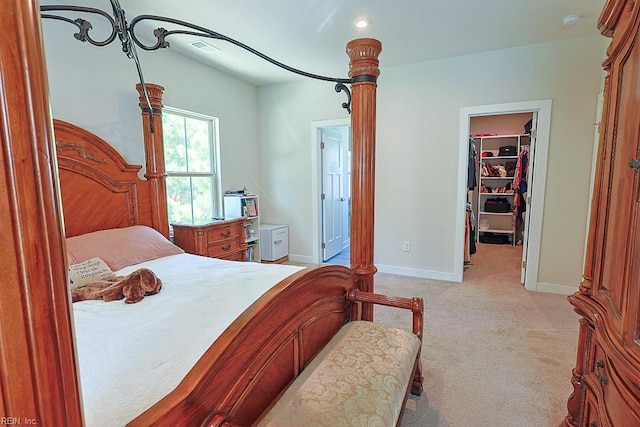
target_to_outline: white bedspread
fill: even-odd
[[[174,255],[128,267],[116,273],[124,275],[142,267],[150,268],[164,283],[160,294],[145,297],[140,303],[128,304],[122,302],[84,301],[72,304],[86,427],[118,427],[123,426],[171,391],[180,381],[211,344],[247,307],[267,290],[284,278],[301,269],[300,267],[272,264],[245,263],[225,261],[186,254]]]

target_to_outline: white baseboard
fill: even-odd
[[[310,264],[317,265],[317,262],[315,262],[313,256],[309,256],[295,255],[289,254],[289,260],[293,262],[305,264]]]
[[[374,264],[377,268],[378,272],[404,276],[460,283],[460,281],[456,279],[456,275],[453,273],[412,268],[402,267],[388,265]],[[570,295],[578,291],[578,286],[573,286],[544,283],[537,283],[535,289],[531,289],[532,292],[541,292],[558,294],[563,295]],[[289,260],[296,263],[313,265],[317,265],[312,256],[293,255],[289,254]]]
[[[419,269],[376,264],[378,271],[384,273],[413,277],[454,282],[459,282],[455,277],[454,273],[444,273],[444,272]]]
[[[553,284],[543,283],[537,283],[535,291],[565,295],[570,295],[578,291],[578,286],[573,286]]]
[[[447,273],[443,272],[411,268],[383,265],[376,265],[379,272],[406,276],[460,283],[456,278],[455,273]],[[570,295],[574,293],[578,290],[578,286],[573,286],[544,283],[538,283],[535,289],[530,291],[536,292],[553,293],[563,295]]]

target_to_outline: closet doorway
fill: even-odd
[[[508,253],[511,260],[516,255],[520,262],[520,282],[529,290],[537,290],[537,277],[547,161],[551,100],[538,101],[470,107],[461,109],[460,142],[464,157],[460,159],[461,181],[465,183],[461,191],[463,241],[459,259],[461,281],[464,274],[464,265],[477,270],[483,268],[474,264],[474,255],[470,255],[469,247],[476,241],[477,250],[490,251],[498,256]],[[479,261],[487,257],[475,256]],[[469,168],[472,163],[475,167],[473,171]]]

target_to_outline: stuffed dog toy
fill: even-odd
[[[113,279],[95,281],[72,290],[72,301],[75,302],[87,300],[98,300],[102,299],[106,302],[124,299],[125,303],[130,304],[139,302],[147,295],[152,295],[158,293],[162,286],[161,280],[150,270],[146,268],[141,268],[133,272],[126,276],[118,276]]]

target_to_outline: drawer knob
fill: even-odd
[[[590,424],[590,427],[598,427],[598,423],[596,421],[592,421]]]
[[[630,168],[635,169],[640,169],[640,158],[636,159],[629,159],[628,164]]]
[[[229,243],[228,245],[222,246],[221,249],[225,251],[228,251],[231,247],[231,246]]]
[[[231,231],[229,230],[225,231],[220,232],[220,235],[225,238],[230,237],[231,233]]]
[[[598,368],[597,377],[598,381],[603,385],[607,385],[608,383],[608,378],[599,371],[604,368],[605,365],[603,360],[598,360],[596,364],[597,368]]]

